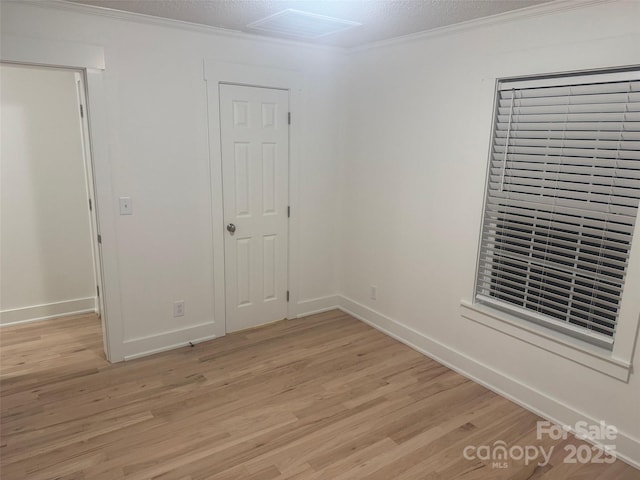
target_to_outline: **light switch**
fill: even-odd
[[[130,197],[121,197],[119,198],[120,206],[120,215],[132,215],[132,202]]]

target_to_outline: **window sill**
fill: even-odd
[[[537,347],[627,383],[632,363],[615,358],[611,351],[598,347],[517,317],[484,305],[474,304],[466,300],[461,300],[461,315],[465,318],[476,322]]]

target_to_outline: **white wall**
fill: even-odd
[[[343,239],[341,287],[348,308],[428,350],[437,348],[443,360],[461,369],[479,374],[479,380],[502,389],[530,406],[568,423],[582,415],[616,425],[624,434],[625,454],[640,464],[640,355],[635,355],[634,370],[627,384],[461,317],[460,300],[472,298],[496,77],[503,77],[640,64],[640,2],[622,1],[455,32],[358,52],[351,57],[347,154],[343,208]],[[378,300],[369,299],[369,286],[378,286]]]
[[[0,293],[1,324],[95,308],[95,286],[81,130],[74,73],[70,71],[1,65],[0,69],[1,137],[0,165],[1,175],[0,275],[2,279]]]
[[[86,9],[51,5],[2,2],[2,34],[53,41],[74,42],[103,46],[106,66],[103,76],[106,111],[108,154],[111,170],[112,206],[117,209],[118,196],[132,197],[133,215],[116,217],[115,238],[103,235],[103,243],[116,242],[123,339],[130,344],[128,355],[137,353],[135,349],[162,348],[190,339],[188,331],[213,320],[212,232],[206,85],[203,72],[204,59],[301,70],[305,78],[303,101],[302,152],[299,162],[299,184],[292,194],[297,196],[299,264],[297,292],[303,308],[313,309],[323,304],[322,298],[336,293],[336,276],[334,228],[338,205],[331,193],[336,183],[338,92],[337,71],[343,63],[342,55],[332,50],[296,46],[290,43],[255,40],[242,36],[216,35],[202,30],[167,26],[82,13]],[[172,318],[172,301],[185,300],[185,317]],[[107,296],[111,285],[105,285]]]

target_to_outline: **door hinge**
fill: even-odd
[[[100,293],[99,286],[96,286],[97,294],[98,297],[100,297]]]
[[[84,108],[82,104],[80,104],[80,112],[81,118],[84,118]]]
[[[291,125],[291,112],[288,112],[288,124]]]
[[[287,217],[290,218],[291,214],[291,208],[289,205],[287,208]]]
[[[289,302],[290,297],[290,293],[287,289],[286,296],[286,301]]]
[[[89,206],[89,210],[92,211],[92,201],[90,197],[88,200]]]
[[[100,234],[98,234],[97,237],[98,243],[101,244],[102,244],[102,239]]]

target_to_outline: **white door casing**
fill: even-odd
[[[120,296],[120,288],[116,233],[116,217],[113,203],[112,174],[109,156],[106,95],[104,85],[103,73],[105,69],[104,48],[98,45],[48,39],[44,40],[19,35],[3,34],[1,61],[21,64],[70,68],[84,71],[87,95],[86,101],[95,187],[95,198],[102,208],[97,213],[99,230],[106,241],[101,247],[102,273],[104,292],[101,291],[104,307],[102,318],[104,328],[103,333],[106,358],[112,362],[122,361],[125,356],[123,341],[124,337]]]
[[[232,332],[282,319],[287,316],[288,188],[289,130],[288,121],[289,91],[277,89],[221,84],[219,88],[224,225],[226,330]]]

